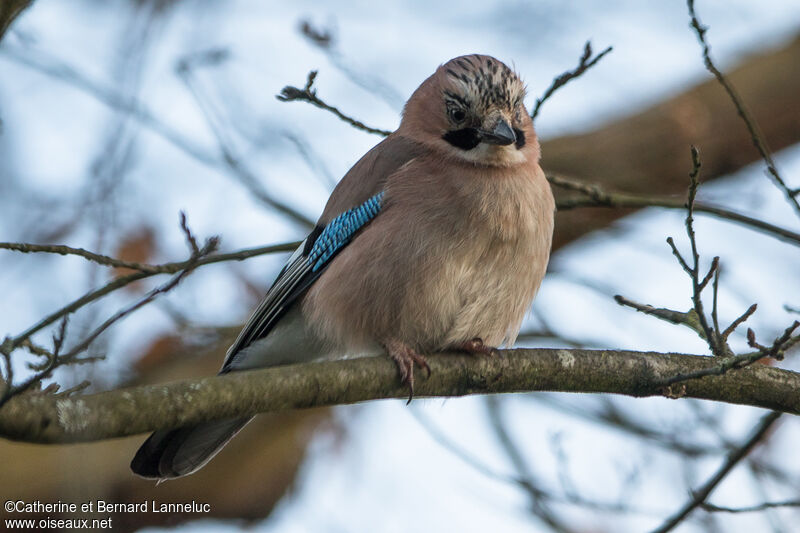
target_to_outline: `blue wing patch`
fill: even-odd
[[[377,216],[383,206],[383,191],[358,206],[348,210],[336,217],[323,230],[315,229],[292,255],[261,303],[253,313],[235,341],[229,349],[221,373],[229,372],[234,366],[236,355],[256,340],[265,337],[287,310],[291,304],[311,286],[321,274],[333,255],[350,242],[357,231]]]
[[[312,271],[316,272],[339,250],[344,246],[349,243],[355,233],[377,215],[382,207],[384,193],[380,192],[358,206],[348,210],[333,219],[325,228],[316,240],[307,258],[308,264],[312,265]]]

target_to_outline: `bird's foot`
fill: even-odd
[[[431,372],[428,364],[423,356],[419,354],[406,344],[394,339],[392,339],[384,343],[388,355],[396,362],[400,375],[402,384],[406,384],[409,389],[409,398],[407,403],[410,403],[413,397],[414,389],[414,368],[415,366],[426,370],[428,378]]]
[[[480,355],[492,357],[498,355],[498,351],[497,348],[485,345],[482,339],[477,337],[467,341],[454,345],[453,350],[465,352],[471,355]]]

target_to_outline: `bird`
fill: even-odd
[[[540,147],[524,102],[526,87],[517,73],[493,56],[474,54],[457,57],[443,64],[413,92],[404,107],[399,127],[357,161],[334,189],[316,225],[290,258],[227,352],[220,374],[314,360],[385,353],[396,363],[401,381],[413,396],[416,369],[431,374],[424,354],[450,350],[491,356],[499,346],[512,346],[545,274],[550,255],[555,208],[552,192],[540,165]],[[251,418],[237,418],[154,432],[139,449],[131,463],[134,474],[162,481],[187,475],[201,469]]]

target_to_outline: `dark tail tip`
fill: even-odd
[[[162,459],[168,444],[174,440],[175,429],[172,431],[158,431],[151,434],[138,450],[135,455],[130,464],[131,470],[136,474],[142,477],[150,479],[161,479],[174,476],[169,476],[161,470]]]
[[[145,478],[162,480],[180,477],[193,473],[200,469],[220,451],[250,420],[251,419],[227,419],[169,430],[156,431],[143,443],[129,465],[134,473]]]

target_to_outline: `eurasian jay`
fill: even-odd
[[[227,353],[221,373],[321,359],[386,352],[397,364],[402,382],[413,392],[415,367],[430,370],[422,353],[449,350],[491,354],[494,346],[512,345],[545,273],[550,251],[555,207],[551,190],[539,165],[539,145],[523,101],[526,91],[520,78],[502,62],[485,55],[467,55],[450,60],[424,81],[407,101],[399,128],[362,157],[336,186],[316,226],[291,257]],[[191,474],[208,462],[250,419],[221,420],[152,433],[131,462],[132,471],[144,477],[163,479]]]

